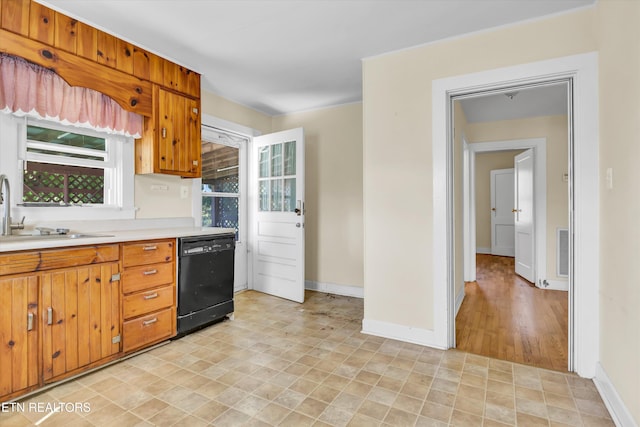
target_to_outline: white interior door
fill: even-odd
[[[514,197],[515,203],[514,212],[515,238],[515,272],[522,277],[530,282],[535,283],[535,268],[534,201],[534,149],[528,149],[514,158]]]
[[[493,170],[490,172],[491,218],[491,253],[495,255],[515,257],[514,213],[512,211],[514,207],[514,169],[507,169]]]
[[[266,293],[299,302],[304,301],[304,178],[304,134],[302,128],[298,128],[253,138],[253,193],[252,261],[253,289]]]

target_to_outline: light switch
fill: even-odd
[[[606,183],[606,188],[610,190],[613,189],[613,172],[612,168],[607,168],[606,171],[605,175]]]

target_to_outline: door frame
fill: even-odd
[[[573,125],[570,130],[570,224],[569,345],[569,370],[588,378],[594,378],[599,355],[599,261],[599,176],[598,137],[599,133],[598,106],[598,53],[592,52],[434,80],[432,84],[432,106],[433,246],[434,339],[446,349],[455,345],[455,286],[453,282],[455,262],[454,254],[453,191],[452,96],[495,90],[501,91],[519,86],[541,84],[557,80],[571,79],[569,95],[573,100],[572,113]]]
[[[470,244],[463,247],[465,263],[464,272],[464,281],[476,281],[476,237],[475,233],[476,225],[475,186],[475,169],[476,155],[480,153],[498,152],[503,151],[534,149],[534,217],[534,230],[536,250],[535,257],[535,285],[539,286],[538,279],[546,277],[546,247],[547,241],[546,230],[547,226],[546,221],[547,204],[546,199],[546,138],[531,138],[501,141],[473,143],[469,142],[465,148],[468,150],[469,162],[468,171],[463,178],[469,184],[469,198],[464,197],[463,212],[469,219],[469,224],[473,224],[473,234],[464,237]]]
[[[240,136],[247,139],[247,143],[240,146],[239,158],[241,166],[239,180],[239,226],[240,230],[238,243],[236,241],[234,268],[234,292],[251,288],[250,263],[248,249],[250,245],[248,197],[248,184],[250,177],[249,164],[252,138],[260,133],[253,129],[207,114],[203,114],[201,119],[202,125],[219,129],[226,132]],[[202,226],[202,190],[202,178],[191,179],[192,209],[192,214],[196,226]]]

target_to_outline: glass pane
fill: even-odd
[[[27,125],[27,139],[33,141],[42,142],[73,147],[85,148],[102,151],[106,151],[106,140],[103,138],[79,134],[61,130],[49,129],[31,125]]]
[[[284,144],[284,175],[296,175],[296,141],[289,141]]]
[[[271,180],[271,211],[282,211],[282,193],[283,185],[282,179]]]
[[[238,237],[238,197],[203,197],[202,204],[202,224],[206,227],[215,227],[234,228],[236,231],[236,241]]]
[[[265,177],[269,177],[269,147],[261,147],[259,150],[259,177],[263,178]]]
[[[296,178],[288,178],[284,180],[284,211],[292,212],[295,211],[296,205]]]
[[[209,192],[239,193],[239,149],[235,147],[231,147],[220,144],[202,141],[202,192]]]
[[[259,211],[269,211],[269,180],[264,180],[259,182]]]
[[[276,144],[271,146],[271,176],[274,177],[282,176],[282,144]]]
[[[23,174],[23,202],[27,203],[104,204],[104,169],[43,163],[28,162]]]

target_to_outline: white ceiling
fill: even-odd
[[[126,0],[37,0],[45,5],[90,24],[201,73],[203,89],[271,115],[293,112],[360,101],[362,97],[361,59],[401,49],[473,32],[591,5],[596,0]]]
[[[494,94],[468,98],[460,100],[467,122],[471,123],[518,119],[522,118],[566,114],[568,110],[568,102],[567,83],[558,83],[527,89],[516,89]]]

